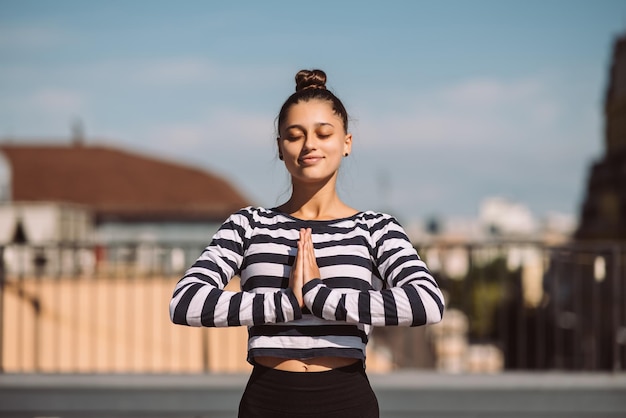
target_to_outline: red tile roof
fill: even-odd
[[[203,220],[222,221],[231,213],[249,204],[245,198],[222,178],[199,169],[103,146],[73,145],[34,145],[0,144],[0,149],[10,164],[12,201],[49,201],[70,202],[87,205],[93,209],[98,220],[142,221],[188,221]]]

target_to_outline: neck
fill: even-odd
[[[280,209],[285,212],[302,219],[317,220],[325,220],[345,217],[354,214],[356,211],[345,205],[340,199],[336,192],[335,179],[333,178],[321,184],[306,184],[292,182],[292,186],[293,190],[290,198],[285,204],[281,205]]]

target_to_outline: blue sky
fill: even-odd
[[[578,215],[590,163],[602,155],[602,105],[614,38],[626,30],[626,1],[527,0],[523,1],[322,1],[302,3],[285,1],[254,2],[164,1],[0,1],[0,141],[68,141],[72,121],[81,118],[89,142],[117,146],[207,169],[228,178],[257,205],[272,206],[288,198],[288,177],[276,158],[274,120],[283,100],[294,90],[293,76],[300,68],[322,68],[329,76],[328,86],[343,100],[350,114],[355,149],[342,168],[339,190],[345,201],[359,209],[387,210],[406,220],[434,215],[473,216],[484,197],[503,196],[528,205],[538,217],[552,211]]]

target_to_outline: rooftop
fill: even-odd
[[[222,178],[204,170],[105,146],[76,144],[40,145],[8,144],[0,144],[0,151],[9,162],[11,177],[11,200],[16,201],[53,201],[83,204],[93,209],[97,220],[140,221],[171,221],[223,220],[226,216],[249,203],[235,188]]]

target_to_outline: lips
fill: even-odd
[[[323,159],[323,157],[319,156],[306,156],[298,159],[299,163],[303,165],[312,165]]]

